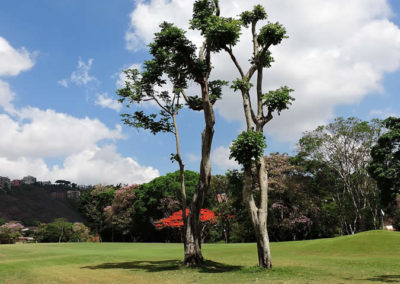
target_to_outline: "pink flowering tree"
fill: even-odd
[[[15,243],[15,242],[18,238],[18,237],[22,236],[22,229],[25,227],[18,222],[11,221],[1,226],[0,227],[0,243],[3,244],[10,244]]]

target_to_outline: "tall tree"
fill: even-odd
[[[150,44],[150,53],[154,58],[144,62],[144,70],[141,74],[138,69],[129,69],[124,71],[126,75],[125,87],[116,92],[121,97],[119,101],[130,107],[136,103],[136,109],[133,113],[124,113],[121,115],[124,123],[132,127],[150,130],[152,134],[165,133],[170,133],[174,135],[175,139],[176,153],[171,155],[171,161],[178,161],[180,176],[180,190],[182,210],[186,210],[186,194],[184,172],[184,165],[181,154],[181,147],[179,137],[179,130],[176,118],[182,106],[181,90],[187,87],[187,75],[185,69],[177,66],[182,58],[176,56],[175,52],[168,48],[160,49],[160,45],[159,41],[162,41],[163,34],[168,28],[169,24],[165,23],[162,26],[162,31],[156,35],[155,43]],[[144,102],[154,102],[158,107],[158,113],[146,113],[142,110],[137,110]],[[168,82],[164,77],[165,74],[173,86],[172,91],[168,91]],[[184,216],[184,224],[186,224],[186,216]]]
[[[377,191],[376,184],[367,171],[367,167],[371,159],[370,152],[371,147],[375,144],[381,132],[381,123],[377,120],[372,120],[371,122],[363,121],[357,118],[351,117],[347,119],[338,118],[332,123],[325,126],[319,126],[316,130],[306,133],[300,140],[298,144],[299,148],[299,155],[305,159],[317,161],[326,165],[336,177],[336,186],[332,188],[331,196],[335,202],[339,207],[341,221],[343,230],[347,233],[353,234],[363,229],[363,226],[372,219],[374,228],[379,228],[379,202],[379,192]]]
[[[160,26],[160,32],[156,33],[154,41],[150,45],[150,52],[153,56],[154,60],[145,64],[146,70],[153,69],[149,77],[145,72],[142,76],[149,79],[149,89],[145,90],[146,94],[154,94],[152,86],[162,86],[165,82],[162,75],[167,75],[173,84],[173,95],[177,97],[181,94],[190,108],[198,111],[202,110],[204,115],[205,127],[202,133],[200,172],[199,181],[189,207],[190,211],[186,221],[184,248],[185,252],[184,263],[189,266],[196,266],[203,263],[203,257],[201,251],[201,238],[200,211],[204,201],[204,197],[210,186],[211,172],[210,154],[214,131],[215,117],[213,107],[214,103],[221,97],[221,87],[227,83],[219,80],[209,81],[212,68],[211,53],[220,51],[225,45],[234,44],[238,37],[237,26],[224,25],[225,29],[219,29],[219,9],[217,0],[197,0],[194,4],[190,29],[196,29],[200,31],[203,37],[203,43],[199,50],[185,35],[184,31],[170,23],[163,22]],[[185,91],[188,80],[192,80],[200,86],[201,97],[187,95]],[[148,117],[154,120],[155,115]],[[129,92],[126,97],[132,96]],[[139,93],[143,94],[141,88]]]
[[[233,82],[232,89],[241,92],[245,119],[246,119],[247,131],[240,134],[231,147],[231,157],[238,161],[244,168],[243,200],[250,214],[257,242],[259,267],[272,268],[269,240],[267,229],[268,195],[268,179],[263,154],[266,145],[263,133],[264,127],[273,117],[274,111],[279,115],[282,110],[287,109],[293,100],[290,94],[293,90],[285,86],[263,94],[263,69],[271,67],[273,59],[269,50],[271,46],[280,44],[283,39],[287,37],[285,28],[279,23],[268,23],[257,30],[258,22],[267,18],[267,14],[261,5],[257,5],[250,11],[244,11],[240,16],[240,23],[246,28],[250,27],[252,39],[252,55],[250,59],[251,66],[246,72],[237,59],[233,50],[234,44],[227,44],[222,47],[229,55],[237,70],[240,77]],[[250,92],[253,86],[250,82],[256,73],[256,92],[255,107],[251,105]],[[260,191],[260,199],[257,205],[254,197],[255,183]],[[235,21],[229,18],[221,18],[220,22],[230,22],[232,26]],[[238,37],[240,33],[240,28],[237,32]],[[256,170],[253,176],[253,169]]]
[[[383,205],[387,208],[394,207],[396,200],[396,194],[400,193],[400,118],[390,117],[383,121],[383,125],[388,131],[379,137],[377,144],[373,146],[371,152],[372,160],[368,168],[368,170],[372,177],[377,181],[381,194]]]

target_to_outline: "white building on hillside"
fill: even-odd
[[[36,182],[36,178],[32,176],[27,176],[25,177],[20,181],[24,184],[29,184],[27,185],[35,184]]]

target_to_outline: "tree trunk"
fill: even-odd
[[[255,202],[252,191],[252,172],[251,168],[247,168],[244,170],[245,176],[245,183],[243,189],[243,199],[246,206],[250,214],[253,227],[255,234],[257,244],[258,260],[258,266],[269,269],[272,268],[271,256],[269,243],[269,239],[267,229],[267,197],[266,190],[267,182],[264,164],[263,160],[258,167],[257,174],[259,178],[260,182],[261,198],[260,202],[260,206],[258,208]],[[260,172],[264,170],[264,173]]]
[[[184,248],[185,252],[184,253],[184,264],[187,266],[199,266],[203,264],[204,263],[204,259],[201,252],[201,247],[199,241],[196,236],[197,235],[194,230],[196,230],[196,220],[193,220],[193,214],[189,214],[187,221]]]
[[[215,118],[213,108],[213,106],[209,100],[208,87],[208,83],[206,80],[201,83],[202,91],[203,109],[205,124],[205,128],[202,133],[202,157],[200,165],[200,171],[199,182],[194,193],[190,207],[190,211],[187,220],[185,243],[185,251],[184,264],[188,266],[198,266],[204,264],[204,259],[201,252],[201,239],[200,216],[200,212],[203,205],[204,197],[210,186],[211,174],[211,165],[210,156],[214,130]]]

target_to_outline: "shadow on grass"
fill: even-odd
[[[129,262],[109,263],[105,263],[94,266],[90,266],[80,267],[83,269],[91,269],[95,270],[100,269],[122,269],[143,270],[147,272],[158,272],[167,271],[178,270],[182,268],[186,268],[181,261],[177,260],[165,260],[161,261],[135,261]],[[203,266],[195,268],[194,269],[202,273],[219,273],[230,272],[240,270],[243,266],[237,266],[229,265],[208,260],[206,260]]]
[[[381,275],[370,278],[364,279],[362,280],[364,280],[380,282],[391,283],[399,283],[400,281],[400,275]]]

